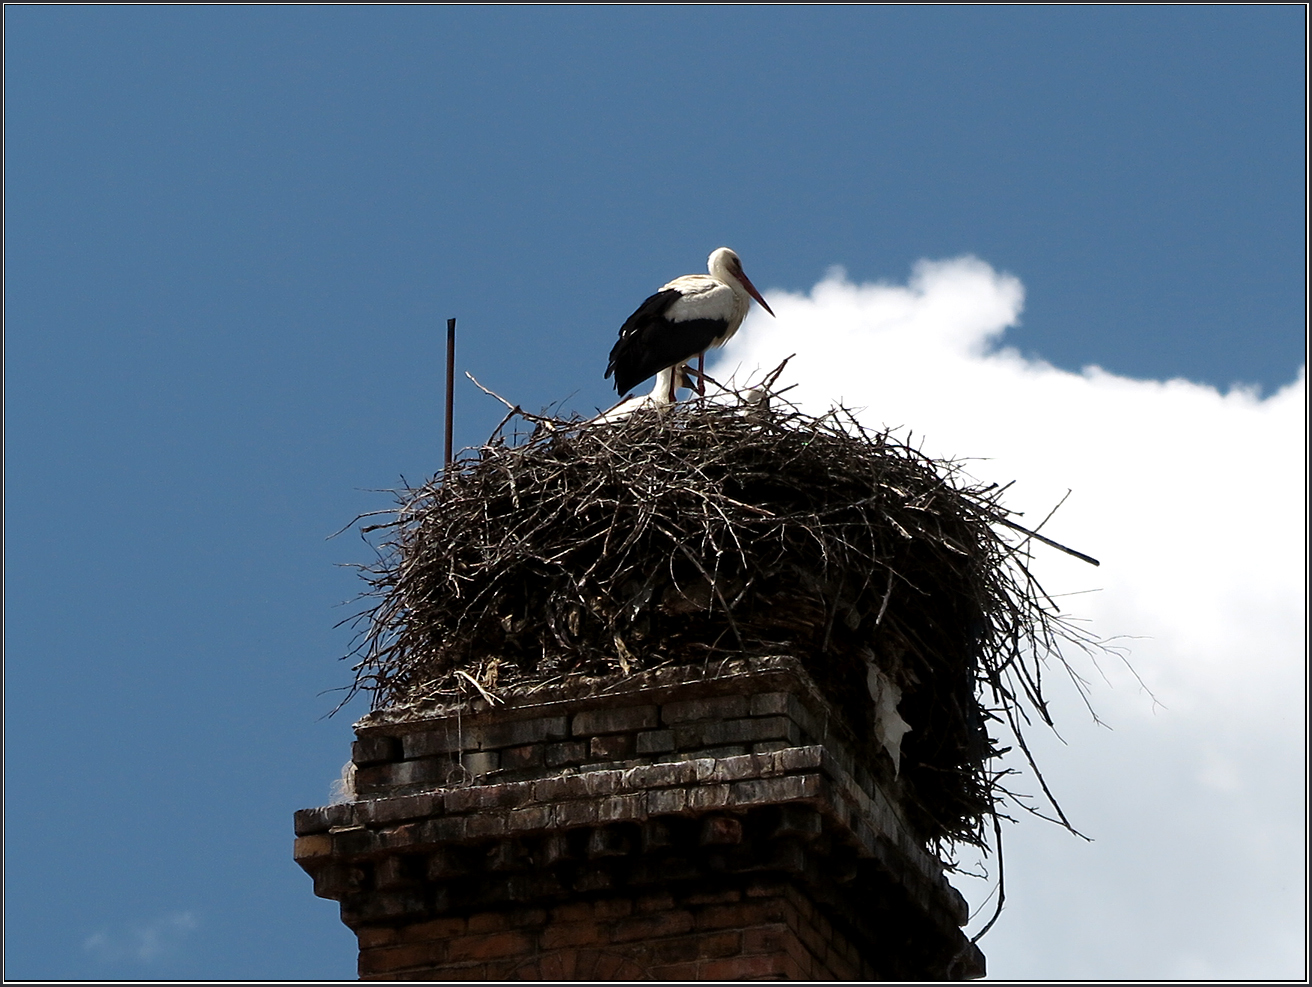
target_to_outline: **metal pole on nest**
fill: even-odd
[[[452,317],[447,320],[446,375],[445,428],[444,468],[449,468],[453,457],[453,418],[454,384],[455,334],[456,319]]]

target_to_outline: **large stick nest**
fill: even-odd
[[[994,486],[974,484],[955,463],[932,460],[883,432],[867,430],[843,408],[815,418],[758,391],[733,403],[689,402],[665,411],[642,410],[614,423],[587,423],[512,412],[490,441],[420,488],[403,490],[391,521],[366,528],[389,532],[376,564],[365,570],[375,602],[365,614],[354,687],[372,691],[375,707],[450,702],[474,683],[489,691],[577,677],[619,677],[667,663],[711,663],[732,656],[789,654],[798,658],[841,713],[885,783],[897,791],[910,821],[927,843],[985,843],[985,823],[1005,794],[993,759],[1002,752],[986,727],[993,720],[1017,737],[1032,713],[1046,720],[1039,672],[1069,630],[1029,574],[1024,547]],[[901,691],[896,713],[912,727],[901,742],[899,767],[877,738],[875,687],[889,681]],[[505,430],[521,420],[535,426],[530,436]]]

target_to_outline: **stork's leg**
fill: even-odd
[[[669,402],[671,404],[675,403],[676,397],[676,385],[681,375],[681,366],[677,365],[671,370],[670,374],[668,394]]]
[[[705,398],[704,357],[704,351],[698,354],[697,361],[697,390],[699,397]]]

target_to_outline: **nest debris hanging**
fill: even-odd
[[[867,430],[843,407],[814,418],[765,391],[727,392],[731,402],[690,402],[601,424],[511,412],[487,444],[458,460],[446,474],[400,494],[392,520],[365,528],[389,532],[375,564],[364,569],[374,603],[363,613],[354,691],[371,691],[375,708],[451,702],[466,693],[585,677],[616,677],[668,663],[701,663],[741,655],[794,655],[841,712],[902,799],[909,820],[928,844],[986,844],[985,824],[1006,796],[988,723],[1006,726],[1024,750],[1022,728],[1033,714],[1047,722],[1040,672],[1061,639],[1079,639],[1028,573],[1027,540],[1018,541],[997,487],[971,483],[957,464],[930,459],[884,432]],[[517,419],[536,426],[530,435],[505,431]],[[912,726],[902,737],[897,718]]]

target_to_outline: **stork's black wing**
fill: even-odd
[[[725,321],[712,319],[670,321],[665,314],[682,293],[675,289],[665,289],[647,298],[621,327],[618,340],[611,351],[605,377],[614,374],[617,392],[622,395],[658,372],[688,359],[705,350],[725,330]]]

